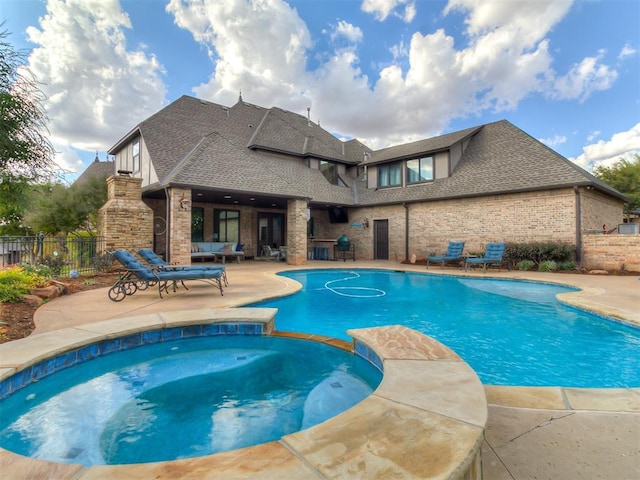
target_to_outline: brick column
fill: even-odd
[[[121,175],[117,175],[107,178],[108,200],[98,211],[98,235],[105,237],[105,250],[110,251],[118,249],[127,249],[134,252],[141,248],[153,248],[153,210],[142,201],[141,192],[142,179]]]
[[[191,261],[191,190],[183,188],[172,188],[168,190],[169,198],[170,219],[168,232],[170,241],[169,254],[169,262],[176,263],[182,265],[189,265]]]
[[[303,265],[307,263],[307,201],[303,200],[289,199],[287,209],[287,263],[293,265]]]

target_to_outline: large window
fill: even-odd
[[[140,167],[140,140],[141,139],[137,138],[133,141],[133,164],[132,168],[133,172],[139,172],[141,168]]]
[[[200,242],[204,241],[204,209],[200,207],[192,207],[191,214],[191,238],[192,242]]]
[[[400,161],[395,163],[387,164],[378,166],[378,186],[381,187],[398,186],[402,184],[402,171]]]
[[[240,224],[239,220],[240,212],[233,210],[214,210],[214,241],[221,242],[239,242]]]
[[[320,160],[320,170],[328,181],[332,184],[336,185],[338,183],[337,166],[336,164],[328,161]]]
[[[408,160],[406,163],[407,179],[407,184],[425,182],[433,180],[433,157],[426,157],[424,158]]]

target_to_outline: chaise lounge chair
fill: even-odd
[[[442,256],[427,256],[427,270],[430,263],[441,263],[441,267],[444,268],[445,263],[460,263],[463,259],[462,253],[463,251],[465,242],[456,242],[450,241],[446,253]]]
[[[222,279],[224,280],[225,286],[228,286],[228,282],[226,273],[226,269],[224,265],[207,265],[187,266],[171,264],[168,263],[160,257],[151,249],[143,248],[144,249],[139,249],[137,253],[153,268],[160,269],[158,270],[172,271],[205,270],[214,271],[218,270],[222,272]]]
[[[506,247],[506,243],[487,243],[484,255],[481,257],[473,257],[465,259],[465,272],[469,265],[483,265],[483,271],[486,271],[487,265],[497,264],[499,269],[501,268],[502,260]]]
[[[109,253],[124,266],[126,270],[109,290],[108,295],[110,300],[118,302],[140,290],[144,290],[151,286],[158,285],[158,291],[161,299],[163,290],[168,293],[170,284],[176,292],[178,281],[188,290],[184,284],[184,280],[201,280],[218,287],[222,296],[222,272],[218,270],[154,270],[144,265],[127,250],[122,249]]]

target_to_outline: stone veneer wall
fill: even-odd
[[[109,251],[125,248],[134,252],[141,248],[151,248],[153,243],[153,211],[141,199],[141,185],[142,179],[118,175],[107,178],[108,199],[104,206],[98,210],[98,235],[105,237],[105,249]]]
[[[170,240],[168,261],[181,265],[191,265],[191,190],[184,188],[169,188],[169,210],[170,222],[168,222],[168,231]]]
[[[583,239],[582,266],[587,269],[599,269],[613,271],[619,271],[623,269],[634,272],[640,272],[640,235],[625,235],[613,234],[609,235],[597,234],[584,234]]]
[[[287,263],[291,265],[303,265],[307,263],[307,219],[306,215],[307,209],[307,202],[303,200],[289,199],[287,207]]]

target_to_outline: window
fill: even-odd
[[[133,141],[133,162],[132,171],[135,172],[139,172],[140,170],[140,140],[141,139],[137,138]]]
[[[200,207],[192,207],[191,214],[191,242],[200,242],[204,241],[204,209]]]
[[[239,220],[240,212],[233,210],[214,210],[214,241],[221,242],[239,242],[240,225]]]
[[[402,184],[402,176],[401,163],[399,162],[383,165],[378,166],[378,186],[381,187],[398,186]]]
[[[407,176],[407,184],[424,182],[433,180],[433,157],[426,157],[424,158],[408,160],[406,164]]]
[[[328,181],[332,184],[336,185],[338,180],[337,169],[337,165],[334,163],[322,160],[320,160],[320,170]]]

